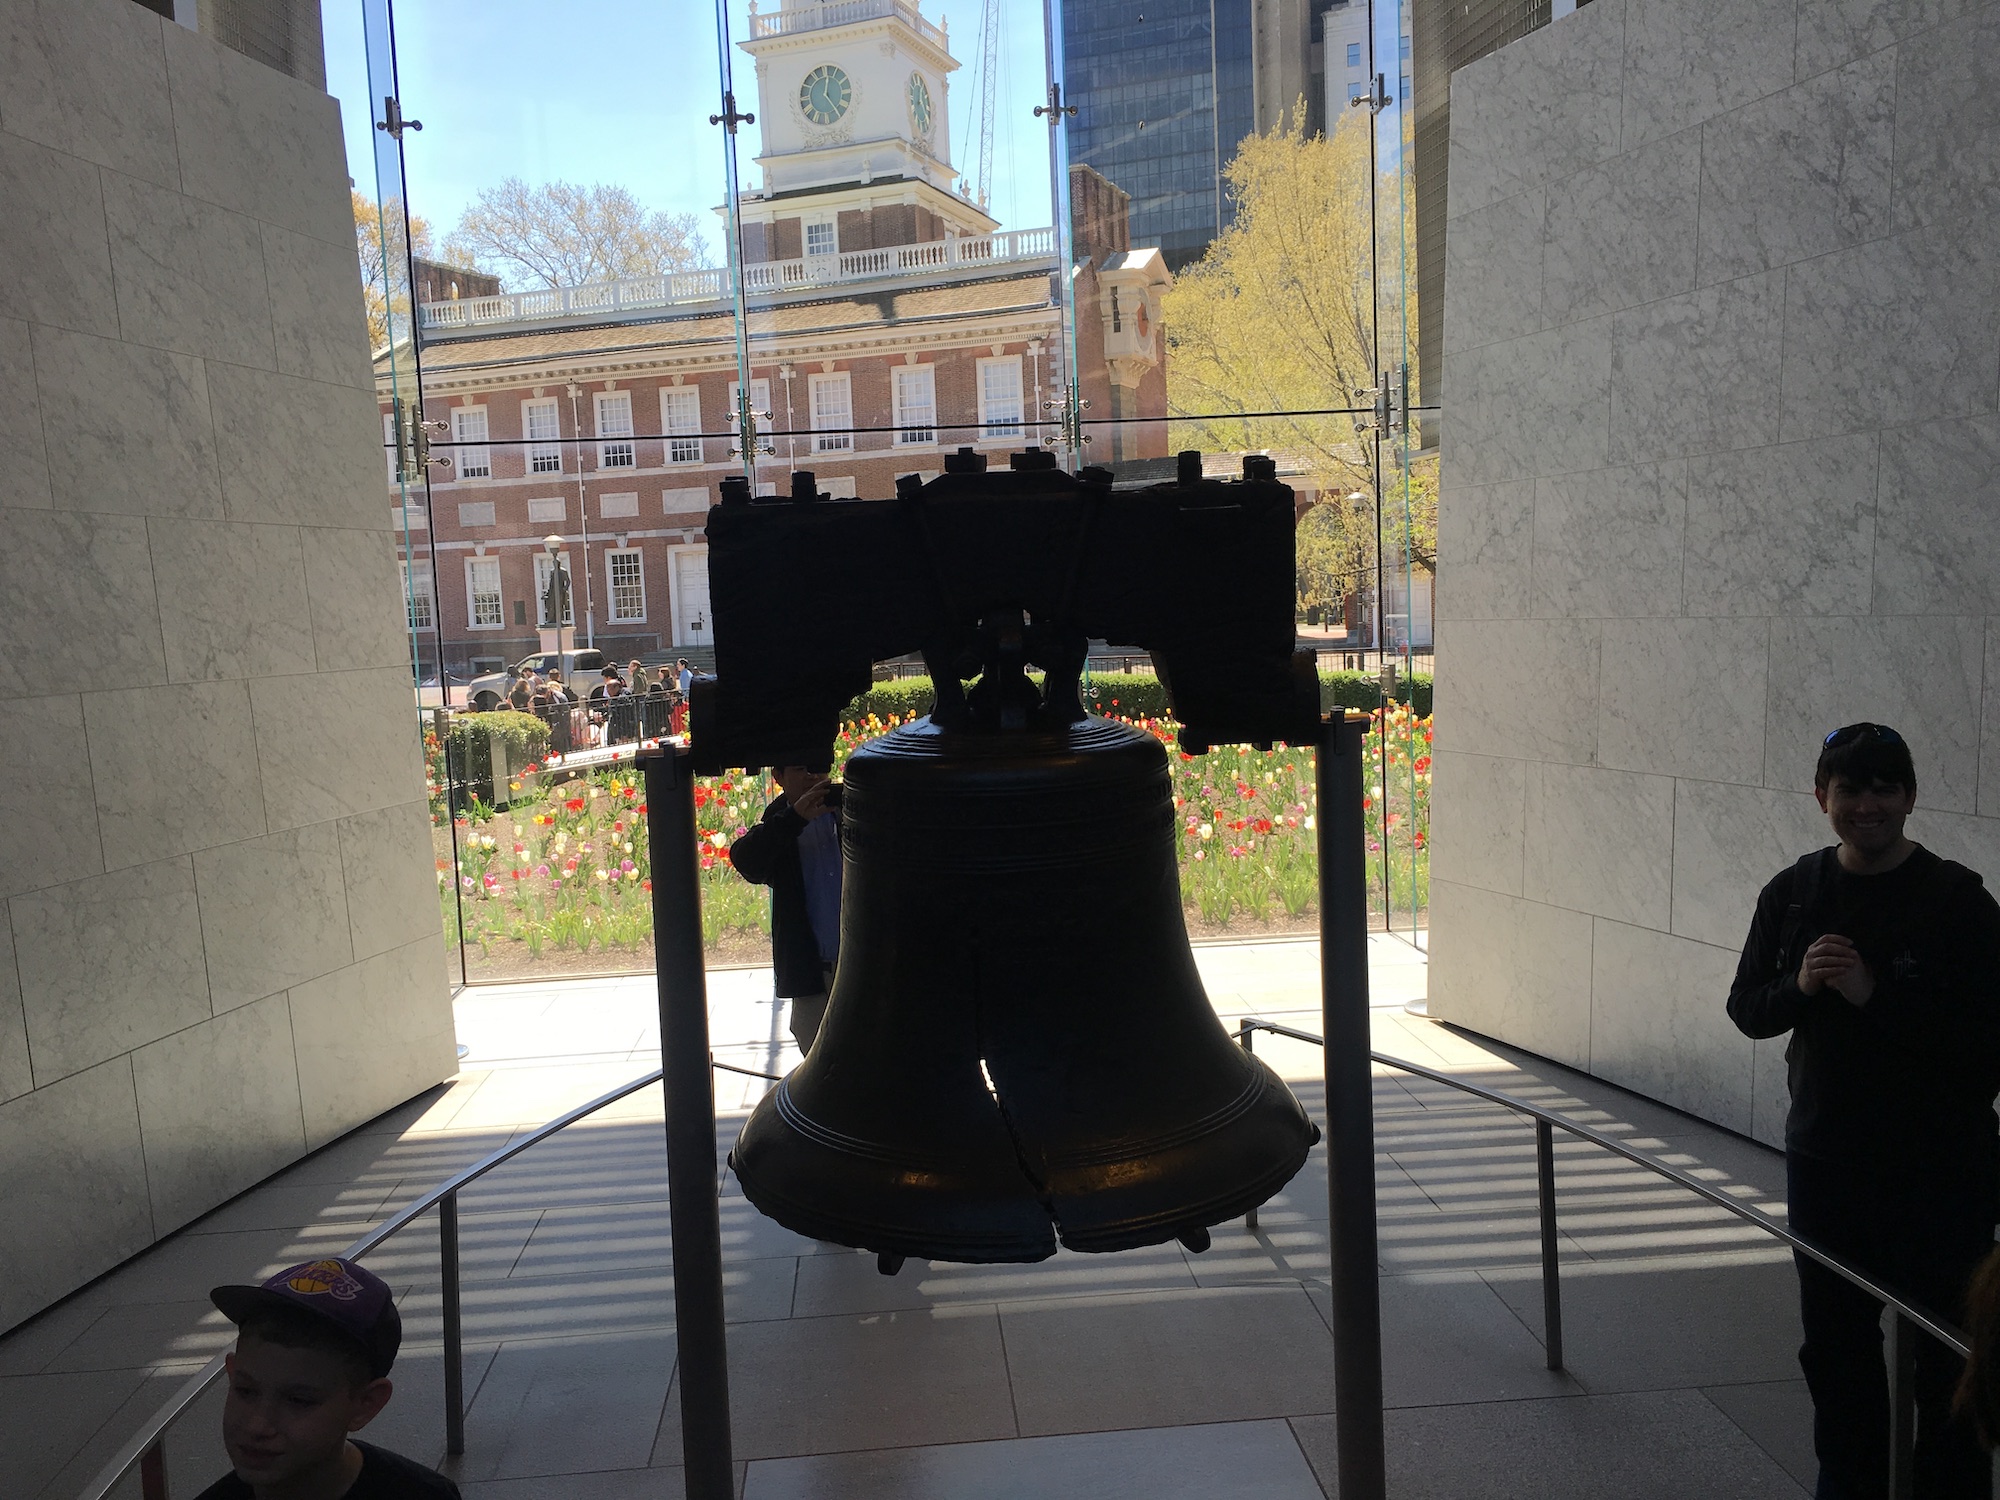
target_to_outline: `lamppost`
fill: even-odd
[[[565,386],[572,405],[572,427],[577,439],[579,504],[581,520],[582,571],[585,588],[585,644],[594,648],[594,602],[592,590],[592,569],[589,551],[590,543],[588,528],[587,498],[583,473],[583,446],[578,401],[584,393],[581,385],[571,382]]]
[[[573,620],[570,584],[561,557],[563,538],[555,533],[543,538],[543,544],[550,563],[550,574],[542,602],[555,636],[555,650],[559,656],[574,649],[574,628],[572,623],[566,642],[564,634],[565,616]],[[558,669],[567,681],[568,663],[564,661]]]

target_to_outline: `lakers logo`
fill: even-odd
[[[287,1288],[302,1295],[326,1295],[342,1301],[352,1300],[361,1289],[359,1284],[337,1260],[325,1259],[301,1267],[286,1281]]]

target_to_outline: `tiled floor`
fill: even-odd
[[[886,1279],[869,1258],[795,1237],[751,1210],[725,1175],[723,1213],[735,1447],[745,1500],[1047,1497],[1311,1497],[1334,1493],[1323,1154],[1246,1229],[1236,1222],[1198,1257],[1175,1247],[1006,1267],[913,1263]],[[1544,1368],[1532,1134],[1516,1117],[1436,1084],[1385,1073],[1375,1079],[1385,1375],[1393,1495],[1415,1497],[1799,1496],[1811,1476],[1789,1263],[1766,1238],[1635,1166],[1574,1141],[1560,1145],[1567,1372]],[[647,981],[598,979],[468,991],[457,1006],[467,1054],[460,1079],[346,1137],[0,1340],[0,1495],[72,1496],[133,1427],[230,1336],[204,1290],[340,1246],[414,1194],[517,1134],[656,1065],[657,1024]],[[468,1452],[451,1466],[471,1500],[608,1500],[679,1495],[680,1430],[659,1092],[648,1089],[495,1172],[463,1197]],[[1376,938],[1372,952],[1376,1047],[1562,1107],[1781,1213],[1777,1155],[1563,1069],[1501,1054],[1401,1009],[1424,992],[1424,956],[1403,939]],[[435,1223],[424,1223],[371,1257],[399,1289],[408,1332],[395,1400],[370,1436],[431,1461],[442,1461],[440,1303]],[[1317,1028],[1317,945],[1287,941],[1197,949],[1216,1010]],[[718,1058],[776,1072],[794,1062],[763,970],[710,975]],[[181,1495],[222,1470],[212,1393],[175,1433],[170,1456]],[[1263,1037],[1257,1047],[1320,1114],[1317,1049]],[[723,1145],[766,1083],[719,1073]]]

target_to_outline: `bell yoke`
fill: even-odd
[[[1205,1250],[1210,1228],[1262,1204],[1299,1170],[1320,1133],[1278,1076],[1232,1042],[1207,1000],[1186,936],[1177,871],[1177,824],[1164,746],[1150,732],[1085,713],[1079,687],[1090,637],[1150,649],[1191,754],[1217,743],[1314,742],[1320,715],[1313,656],[1294,651],[1294,497],[1267,457],[1246,457],[1241,481],[1203,478],[1198,454],[1182,453],[1176,482],[1116,491],[1106,470],[1060,473],[1051,454],[1030,449],[988,474],[983,456],[963,448],[929,485],[906,476],[892,502],[829,500],[800,472],[788,497],[754,497],[733,477],[707,520],[717,674],[693,684],[691,748],[695,770],[785,764],[828,767],[843,706],[869,686],[873,661],[921,650],[938,694],[931,715],[857,749],[845,763],[841,954],[824,1023],[810,1054],[752,1112],[730,1160],[749,1202],[791,1231],[877,1253],[886,1272],[909,1256],[960,1262],[1037,1261],[1056,1250],[1114,1251],[1174,1240]]]

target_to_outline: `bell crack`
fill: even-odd
[[[1032,1164],[1003,1095],[992,1077],[986,1060],[985,1035],[985,1009],[983,1000],[975,1002],[975,1031],[979,1047],[979,1065],[982,1077],[999,1113],[1018,1167],[1036,1199],[1056,1228],[1060,1238],[1062,1224],[1047,1186]]]

